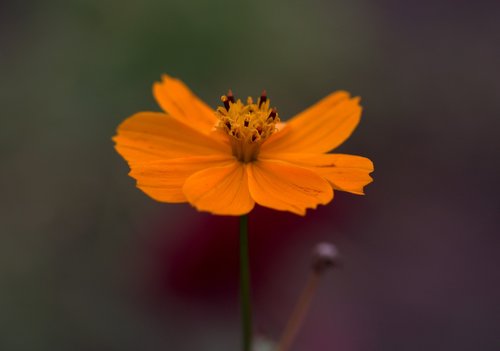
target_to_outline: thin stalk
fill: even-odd
[[[251,312],[250,289],[250,274],[249,261],[248,238],[248,215],[244,215],[240,217],[240,303],[242,323],[243,351],[251,351],[252,333],[252,317]]]
[[[312,300],[316,292],[320,276],[319,272],[312,270],[307,283],[302,293],[286,326],[283,334],[277,348],[277,351],[288,351],[294,340],[304,320]]]

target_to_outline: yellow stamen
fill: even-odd
[[[224,106],[219,106],[215,112],[219,120],[218,128],[228,134],[230,137],[233,153],[241,162],[251,162],[256,160],[261,144],[271,135],[276,131],[276,124],[280,121],[276,109],[270,109],[270,100],[263,94],[255,104],[250,96],[245,104],[239,99],[235,102],[233,96],[224,95],[220,98]]]

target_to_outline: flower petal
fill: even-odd
[[[276,154],[272,155],[272,159],[282,160],[310,169],[329,181],[335,189],[361,195],[365,194],[363,188],[374,180],[369,175],[374,169],[372,161],[367,158],[359,156],[343,154],[293,154],[287,153],[285,154]]]
[[[362,108],[359,104],[359,98],[351,98],[348,92],[340,91],[331,94],[314,105],[296,116],[286,123],[282,130],[272,135],[262,146],[262,152],[292,152],[321,153],[330,151],[346,140],[351,134],[359,122]]]
[[[162,75],[162,82],[156,82],[153,86],[153,93],[156,100],[163,110],[176,119],[191,126],[207,135],[214,127],[218,120],[215,114],[215,110],[211,108],[201,100],[181,81],[167,75]]]
[[[130,176],[137,180],[137,187],[155,200],[163,202],[186,202],[187,200],[183,192],[182,188],[187,178],[198,171],[208,168],[227,165],[234,162],[233,156],[217,155],[210,156],[198,156],[165,160],[145,162],[132,166]]]
[[[140,112],[127,119],[118,126],[117,135],[112,139],[116,142],[115,149],[131,164],[147,161],[176,158],[200,155],[208,155],[219,154],[230,155],[231,151],[230,147],[219,141],[206,135],[202,134],[164,113],[152,112]]]
[[[199,210],[213,213],[219,215],[242,215],[251,211],[255,203],[251,197],[248,188],[248,177],[245,167],[239,162],[235,161],[234,163],[225,166],[209,168],[198,172],[190,176],[186,181],[183,188],[187,200]]]
[[[271,160],[259,160],[247,165],[250,194],[257,203],[263,206],[272,208],[277,210],[288,211],[304,216],[307,208],[316,208],[318,204],[328,204],[333,198],[333,190],[329,183],[321,177],[310,170],[284,162]]]

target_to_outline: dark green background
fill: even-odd
[[[229,87],[239,96],[258,95],[264,87],[285,120],[337,88],[362,96],[364,109],[361,125],[340,151],[367,156],[375,162],[374,183],[368,187],[366,198],[337,193],[334,202],[302,219],[260,210],[250,220],[275,234],[274,249],[261,251],[258,245],[270,246],[265,240],[253,241],[257,330],[276,339],[306,276],[310,250],[317,240],[335,241],[346,258],[344,269],[325,278],[294,350],[498,350],[500,344],[498,203],[499,55],[499,6],[492,1],[256,1],[69,1],[0,1],[0,118],[0,350],[236,350],[240,338],[233,264],[226,282],[210,248],[228,245],[218,231],[236,231],[236,223],[228,218],[228,225],[191,209],[188,205],[157,204],[134,187],[125,162],[114,152],[111,139],[117,125],[126,117],[140,110],[157,110],[150,88],[163,72],[180,78],[213,107]],[[182,278],[195,283],[191,293],[169,273],[153,273],[178,261],[153,260],[158,246],[197,263]],[[189,248],[200,246],[198,236],[204,230],[207,249],[189,253]],[[203,285],[194,273],[200,267],[208,267]],[[300,224],[300,233],[292,235],[285,222]],[[168,268],[184,273],[182,265]],[[192,236],[183,236],[189,226]]]

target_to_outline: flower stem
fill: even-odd
[[[242,324],[243,347],[243,351],[251,351],[252,331],[251,300],[250,302],[250,272],[249,263],[248,240],[248,216],[243,214],[240,218],[240,297]]]
[[[312,270],[307,283],[290,318],[287,324],[277,349],[277,351],[288,351],[294,340],[304,320],[312,300],[316,292],[320,276],[319,272]]]

